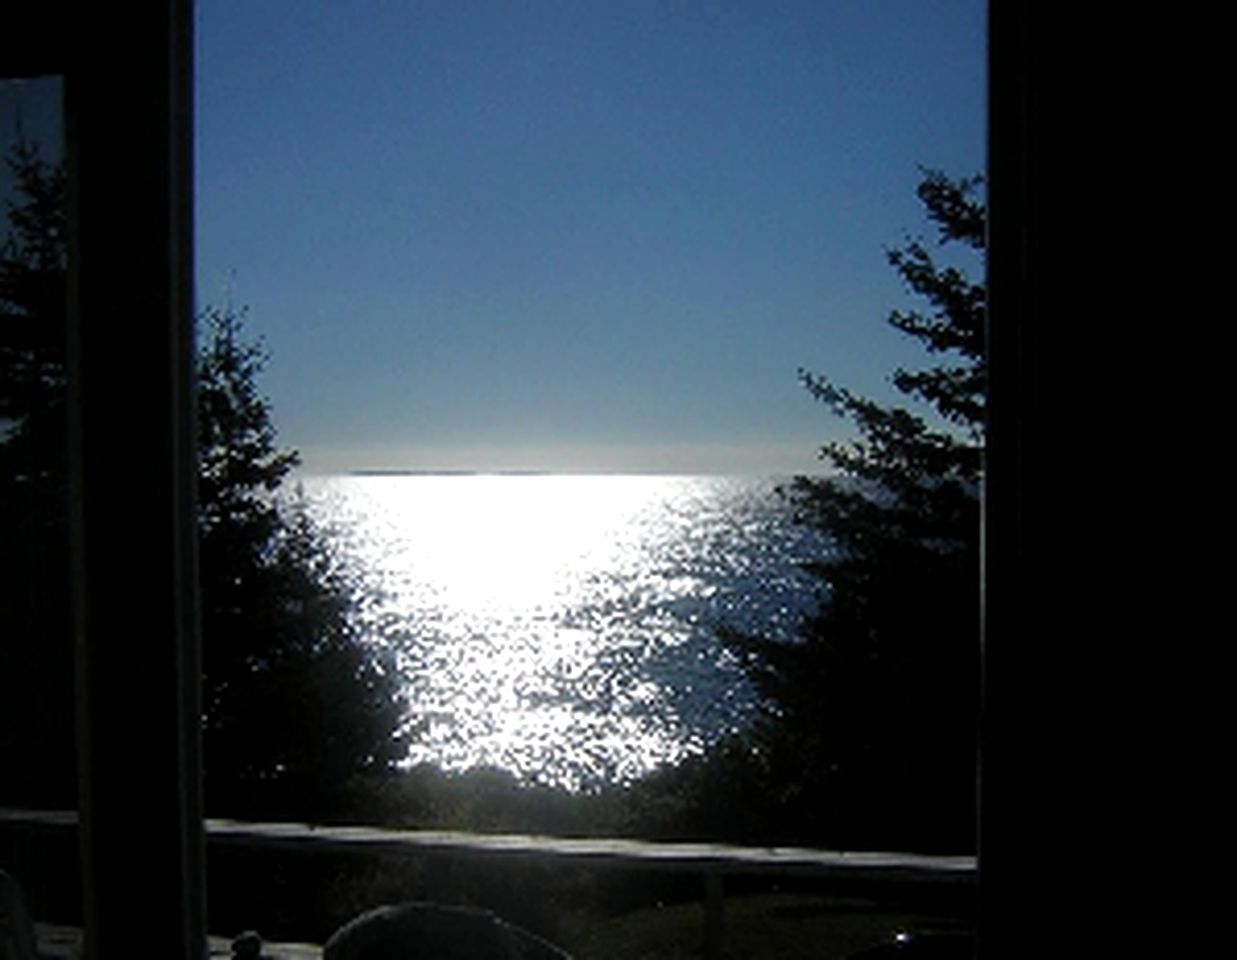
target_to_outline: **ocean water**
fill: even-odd
[[[363,582],[363,621],[367,638],[396,650],[419,731],[408,760],[457,770],[483,764],[507,769],[521,778],[572,787],[631,779],[664,762],[676,760],[751,722],[759,699],[732,652],[718,638],[722,627],[791,638],[799,620],[815,606],[813,582],[799,567],[823,546],[815,533],[793,523],[772,479],[703,476],[529,475],[356,475],[303,478],[303,501]]]

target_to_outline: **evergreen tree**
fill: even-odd
[[[273,496],[298,461],[296,452],[278,449],[269,406],[255,384],[266,358],[260,346],[243,340],[240,316],[230,311],[209,310],[202,318],[198,356],[200,586],[202,602],[204,683],[204,751],[207,808],[234,815],[324,817],[348,813],[357,776],[388,770],[404,753],[398,733],[402,720],[398,678],[389,654],[365,644],[351,616],[356,600],[354,584],[301,507],[280,507]]]
[[[20,139],[5,158],[14,180],[16,197],[7,201],[8,232],[0,252],[0,423],[6,424],[9,444],[13,433],[38,433],[31,421],[53,409],[61,408],[65,376],[65,348],[66,194],[63,168],[42,159],[36,146]]]
[[[20,139],[5,158],[13,178],[13,196],[7,199],[8,232],[0,249],[0,644],[0,764],[5,802],[16,805],[71,808],[75,805],[73,671],[69,583],[67,432],[65,397],[66,282],[65,181],[62,167],[42,159],[35,145]]]
[[[265,353],[244,339],[238,314],[210,309],[201,318],[197,367],[199,447],[199,532],[206,790],[211,813],[242,815],[321,817],[347,813],[355,777],[388,769],[402,756],[400,683],[387,654],[363,642],[354,622],[355,587],[303,509],[280,508],[275,495],[298,460],[296,453],[278,448],[269,405],[257,387]],[[6,771],[4,803],[69,808],[75,806],[73,668],[70,628],[66,405],[66,214],[64,167],[43,160],[34,146],[20,141],[6,158],[14,175],[15,197],[8,205],[8,236],[0,251],[0,618],[4,667],[0,674],[0,766]]]
[[[887,254],[889,262],[928,309],[891,312],[888,321],[942,360],[921,371],[895,370],[893,386],[937,416],[867,400],[815,373],[800,370],[800,380],[813,396],[856,427],[855,440],[826,444],[820,455],[835,468],[827,477],[797,478],[787,492],[801,521],[821,529],[833,547],[813,569],[823,587],[820,611],[804,624],[798,643],[732,637],[771,708],[755,739],[772,818],[787,838],[853,846],[895,846],[924,849],[970,849],[974,838],[979,667],[979,490],[984,424],[984,287],[956,266],[939,264],[923,241],[913,240]],[[941,240],[981,260],[986,229],[980,178],[956,180],[928,171],[917,192]]]

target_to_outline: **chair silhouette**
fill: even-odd
[[[572,960],[569,955],[536,935],[507,923],[489,911],[468,907],[447,906],[423,902],[412,902],[399,905],[380,907],[360,915],[336,931],[325,944],[322,960]]]
[[[14,878],[5,871],[0,870],[0,960],[36,960],[32,923],[27,910],[20,886]]]

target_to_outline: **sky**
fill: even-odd
[[[282,443],[299,448],[307,470],[416,469],[788,473],[820,469],[814,451],[843,428],[796,381],[802,366],[880,400],[891,400],[890,371],[925,358],[883,320],[891,308],[913,303],[885,261],[885,250],[911,236],[933,236],[913,191],[925,166],[960,175],[981,171],[985,153],[985,19],[980,0],[757,0],[694,2],[627,0],[352,0],[200,0],[196,36],[196,246],[198,307],[247,309],[246,329],[270,351],[262,381]]]
[[[36,147],[42,157],[51,162],[63,160],[62,97],[62,84],[59,77],[44,76],[29,78],[0,78],[0,157],[7,157],[10,149],[21,139]],[[7,237],[9,229],[7,218],[8,204],[16,200],[15,180],[7,162],[0,162],[0,237]]]

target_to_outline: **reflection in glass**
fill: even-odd
[[[60,77],[0,80],[0,588],[0,807],[74,810],[77,803],[74,729],[73,660],[70,617],[66,384],[66,188],[63,161]],[[76,836],[70,831],[38,831],[7,822],[0,832],[0,866],[17,881],[34,920],[80,924]]]
[[[5,163],[0,185],[4,216],[0,228],[0,432],[0,610],[4,650],[0,767],[4,769],[0,800],[10,805],[72,807],[74,797],[72,667],[69,629],[65,380],[65,189],[59,128],[59,78],[0,82],[0,147]]]

